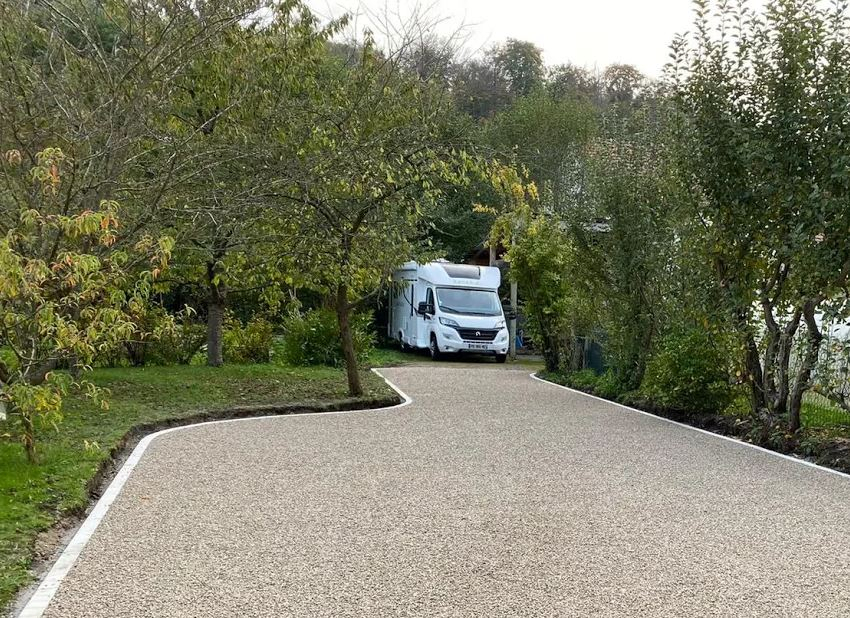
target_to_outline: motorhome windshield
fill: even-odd
[[[437,288],[437,301],[439,308],[442,312],[466,315],[499,316],[503,313],[497,294],[492,291],[455,288]]]

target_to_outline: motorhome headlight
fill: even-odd
[[[496,322],[495,329],[500,329],[505,327],[506,325],[506,321],[503,319]]]
[[[450,318],[440,317],[439,320],[442,325],[446,326],[455,327],[459,327],[459,326],[458,322],[453,319]]]

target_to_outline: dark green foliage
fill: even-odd
[[[593,371],[588,369],[586,370],[582,370],[566,375],[562,381],[565,385],[569,385],[577,389],[587,391],[592,391],[599,380],[599,376]]]
[[[547,372],[540,374],[547,380],[607,399],[616,400],[623,395],[623,388],[614,374],[610,371],[600,375],[589,369],[569,373]]]
[[[455,66],[452,72],[452,92],[455,106],[464,113],[477,120],[489,118],[509,105],[511,98],[506,79],[489,60],[472,59]]]
[[[184,365],[189,364],[200,351],[206,340],[206,324],[187,320],[178,322],[173,330],[164,333],[148,344],[145,365],[172,365],[177,364]]]
[[[338,367],[344,365],[344,360],[337,317],[333,311],[326,309],[314,309],[303,314],[291,317],[286,324],[282,346],[280,352],[282,362],[294,366],[322,365]],[[371,315],[367,313],[352,314],[351,323],[353,339],[359,362],[365,362],[374,345],[374,334],[370,331]]]
[[[633,390],[612,371],[599,375],[589,369],[570,373],[548,374],[547,378],[562,384],[609,399],[632,405],[671,412],[699,415],[723,413],[737,395],[730,381],[729,349],[705,328],[689,328],[667,334],[660,341],[656,352],[649,362],[642,384],[638,390]]]
[[[484,250],[494,218],[491,214],[474,211],[470,204],[486,201],[486,192],[471,184],[467,187],[460,187],[446,194],[435,207],[429,218],[429,227],[427,237],[444,258],[454,262],[464,262],[477,251]]]
[[[731,402],[733,393],[730,383],[729,360],[727,352],[706,329],[691,328],[687,330],[668,334],[661,341],[657,351],[649,362],[639,393],[654,403],[666,408],[700,414],[714,414],[722,412]]]
[[[592,101],[597,98],[600,87],[599,77],[584,68],[569,63],[550,67],[547,77],[546,90],[554,99],[580,99],[588,101]]]
[[[679,290],[673,288],[671,274],[680,271],[681,252],[676,242],[676,212],[688,198],[677,170],[670,162],[667,117],[663,109],[641,108],[624,117],[615,109],[604,116],[604,138],[595,142],[589,164],[589,178],[586,210],[571,217],[571,232],[592,266],[583,275],[599,280],[599,290],[605,299],[599,317],[607,338],[606,350],[609,363],[627,391],[639,387],[656,336],[679,312],[667,309],[675,306]],[[594,227],[594,221],[604,222],[604,227]]]
[[[225,362],[238,364],[257,363],[268,363],[270,359],[273,335],[273,327],[270,322],[259,316],[255,316],[247,324],[243,324],[240,320],[231,318],[226,321],[223,339],[223,349]]]
[[[516,97],[526,96],[542,86],[545,72],[542,56],[542,50],[531,42],[518,40],[509,38],[506,42],[493,49],[491,53],[493,64],[507,82],[509,92]]]

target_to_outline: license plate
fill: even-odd
[[[476,350],[490,350],[491,346],[487,344],[467,344],[469,345],[469,349]]]

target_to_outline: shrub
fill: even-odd
[[[266,363],[270,361],[273,333],[274,329],[271,323],[262,317],[254,317],[245,325],[239,320],[229,315],[225,321],[225,326],[223,334],[223,353],[225,362],[237,364],[258,363]]]
[[[188,306],[174,314],[169,313],[160,305],[136,305],[128,313],[135,327],[132,335],[128,340],[116,343],[100,351],[96,360],[96,365],[111,367],[130,365],[134,366],[188,364],[206,342],[206,324],[194,321],[195,311]]]
[[[287,364],[299,366],[316,365],[343,366],[344,362],[337,319],[335,313],[327,309],[313,309],[302,315],[293,315],[286,324],[281,351],[282,361]],[[352,314],[351,321],[353,338],[359,361],[365,361],[374,346],[374,336],[370,329],[371,317],[368,313]]]
[[[545,377],[557,383],[611,400],[619,400],[623,394],[623,387],[611,370],[601,375],[590,369],[585,369],[580,371],[565,373],[556,373],[546,372]]]
[[[597,378],[594,390],[595,394],[606,399],[617,400],[626,391],[626,387],[622,383],[619,378],[615,375],[613,371],[609,370]]]
[[[178,364],[188,364],[206,342],[206,324],[194,321],[196,313],[191,307],[185,306],[182,310],[172,315],[159,308],[153,308],[139,323],[147,326],[150,335],[138,341],[125,343],[130,363],[135,366],[148,365],[164,366]]]
[[[206,342],[207,334],[207,328],[206,324],[178,316],[171,328],[161,333],[153,340],[149,342],[145,364],[154,365],[190,364]]]
[[[592,370],[587,369],[576,372],[567,374],[565,380],[568,384],[568,385],[579,390],[588,391],[594,391],[599,378],[599,376]]]
[[[641,394],[654,403],[672,409],[701,414],[721,413],[733,400],[733,390],[730,384],[727,359],[708,331],[695,329],[672,333],[663,338],[657,351],[649,362],[640,390]]]

